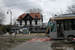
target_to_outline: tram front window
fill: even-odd
[[[56,32],[55,28],[55,24],[53,23],[51,23],[51,32]]]

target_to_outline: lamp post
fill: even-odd
[[[10,25],[12,25],[12,14],[11,10],[8,10],[7,13],[8,15],[10,11]]]

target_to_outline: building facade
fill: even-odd
[[[38,31],[41,27],[42,29],[43,22],[43,18],[42,14],[38,13],[26,13],[28,14],[23,14],[18,17],[16,23],[18,27],[23,28],[28,27],[29,29],[29,31],[37,30],[38,27]]]

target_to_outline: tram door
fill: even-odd
[[[59,22],[61,21],[57,22],[57,36],[60,37],[64,37],[64,31],[63,22]]]
[[[50,38],[57,38],[57,28],[56,21],[51,21],[50,24]]]

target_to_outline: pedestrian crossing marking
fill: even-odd
[[[34,38],[28,41],[26,42],[44,42],[51,41],[51,38]]]

